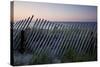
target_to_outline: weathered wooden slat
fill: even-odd
[[[96,40],[97,32],[97,28],[96,24],[82,23],[76,24],[72,23],[68,23],[64,24],[58,23],[53,22],[42,19],[36,19],[36,20],[33,25],[30,25],[33,27],[29,27],[34,16],[30,17],[27,18],[29,19],[22,20],[14,24],[14,25],[13,29],[15,30],[13,34],[13,38],[14,44],[13,42],[14,46],[12,47],[17,50],[22,47],[26,49],[25,50],[29,51],[29,52],[33,53],[34,56],[35,54],[39,56],[40,55],[44,54],[49,55],[47,56],[54,58],[58,58],[59,56],[59,58],[63,57],[63,56],[66,52],[67,50],[67,52],[71,50],[75,50],[78,53],[82,55],[82,54],[89,53],[91,54],[95,53],[97,47],[96,43],[97,45],[97,38]],[[22,35],[22,31],[24,32]],[[23,36],[24,38],[24,39],[22,38]],[[90,49],[93,48],[93,50]]]
[[[30,45],[29,43],[33,40],[32,39],[34,36],[36,32],[36,28],[35,27],[37,27],[39,22],[42,20],[40,18],[37,22],[36,20],[36,24],[35,24],[32,29],[32,33],[30,33],[29,37],[31,38],[27,38],[26,43],[26,44],[27,49]],[[35,30],[33,29],[35,28]]]
[[[40,50],[41,52],[40,48],[43,47],[43,44],[40,43],[43,42],[46,34],[46,31],[43,30],[47,30],[46,29],[48,26],[48,21],[43,22],[45,23],[44,28],[43,26],[44,29],[42,30],[41,28],[42,32],[43,33],[38,34],[40,35],[40,37],[36,44],[36,48],[33,49],[36,50],[35,53],[39,52]]]
[[[30,17],[27,19],[27,21],[25,20],[24,21],[26,21],[26,22],[21,22],[24,23],[22,25],[20,25],[20,27],[19,27],[19,33],[21,32],[21,29],[24,29],[27,24],[30,24],[30,23],[33,17],[32,15],[31,20]],[[21,39],[20,39],[20,33],[19,36],[17,37],[17,35],[15,36],[15,39],[14,39],[16,44],[18,44],[16,45],[16,49],[20,43],[20,41]],[[24,25],[23,25],[24,24]]]
[[[47,21],[48,27],[47,25],[46,31],[44,31],[45,34],[41,41],[40,42],[40,46],[36,49],[40,49],[39,50],[38,54],[36,51],[37,55],[39,55],[43,53],[43,49],[44,51],[45,49],[45,45],[47,45],[42,43],[46,43],[45,42],[47,39],[48,33],[49,35],[49,31],[51,28],[50,27],[52,24],[48,22]],[[43,48],[44,46],[44,49]]]
[[[36,33],[35,38],[36,39],[31,42],[32,46],[31,49],[34,48],[32,51],[32,52],[37,48],[38,44],[37,43],[39,42],[39,38],[40,40],[42,33],[41,35],[41,30],[42,30],[44,26],[45,28],[45,22],[48,21],[43,19],[40,23],[42,24],[40,26]]]
[[[40,28],[43,23],[41,23],[45,20],[43,18],[40,23],[40,20],[38,23],[40,24],[37,24],[37,27],[35,28],[36,30],[34,35],[33,33],[33,37],[32,37],[30,42],[27,42],[30,44],[28,48],[31,50],[32,46],[34,46],[33,41],[36,42],[37,38],[38,33],[39,35],[38,31],[39,33],[38,29],[40,29]]]
[[[53,23],[49,23],[51,24],[49,29],[48,29],[46,37],[44,41],[45,42],[42,42],[43,47],[40,48],[40,53],[39,51],[40,54],[44,53],[46,52],[44,52],[47,47],[48,44],[46,44],[50,39],[50,34],[52,29],[53,31],[53,27],[51,27],[55,25]],[[48,36],[49,36],[49,37],[48,38]],[[43,50],[43,48],[44,48],[44,49]]]

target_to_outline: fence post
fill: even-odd
[[[25,38],[24,37],[24,30],[21,30],[21,38],[20,49],[19,48],[20,53],[24,53],[25,51],[25,49],[24,44],[25,46],[24,42]]]

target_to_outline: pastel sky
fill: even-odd
[[[14,1],[14,21],[15,21],[26,18],[32,15],[36,16],[35,17],[34,19],[38,18],[42,18],[52,21],[75,21],[88,22],[86,21],[90,22],[93,21],[91,22],[97,21],[97,7],[95,6],[91,6],[77,5],[60,4],[48,3],[44,3],[30,2],[18,1]]]

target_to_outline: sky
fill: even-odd
[[[17,1],[16,1],[14,1],[14,21],[18,21],[18,20],[26,18],[30,16],[34,15],[34,19],[39,18],[43,18],[47,20],[54,21],[70,21],[74,22],[72,21],[77,22],[93,22],[97,21],[97,7],[95,6],[77,5],[61,4],[48,3],[34,2]]]

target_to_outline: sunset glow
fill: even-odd
[[[97,21],[97,10],[96,6],[89,6],[77,5],[73,5],[59,4],[44,3],[39,3],[35,2],[31,3],[33,2],[27,2],[15,1],[14,4],[14,21],[15,21],[26,18],[29,16],[34,15],[35,17],[33,18],[42,18],[52,21],[89,21],[87,22],[94,21],[92,22]]]

